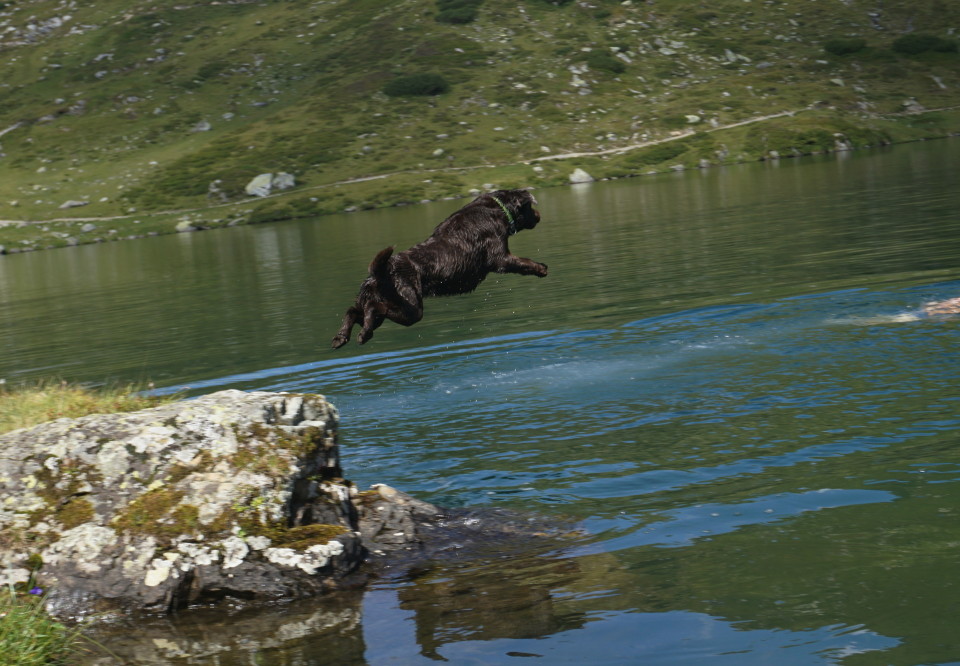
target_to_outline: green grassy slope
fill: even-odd
[[[192,1],[188,0],[0,0],[0,220],[48,221],[44,224],[0,225],[0,243],[11,250],[172,231],[178,223],[209,227],[462,195],[485,186],[544,186],[562,183],[577,166],[600,178],[642,173],[939,136],[960,131],[960,61],[952,28],[960,28],[960,2],[933,0],[714,0],[709,3],[686,0],[568,2],[473,0],[470,23],[438,22],[438,12],[460,16],[451,0]],[[449,83],[449,91],[436,96],[388,97],[382,87],[403,74],[436,73]],[[247,197],[242,188],[258,173],[284,171],[296,176],[297,187],[267,201]],[[906,54],[893,47],[906,34],[931,37],[927,50]],[[856,52],[835,55],[823,47],[840,38],[862,39]],[[569,159],[542,159],[566,153],[601,153]],[[82,207],[61,209],[70,200],[88,202]],[[208,194],[213,180],[222,194]]]

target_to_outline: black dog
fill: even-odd
[[[360,344],[367,342],[386,318],[408,327],[423,317],[423,297],[468,293],[476,288],[490,272],[547,276],[547,265],[510,254],[507,237],[521,230],[534,228],[540,220],[540,214],[534,207],[536,200],[527,190],[500,190],[481,195],[439,224],[428,239],[403,252],[393,254],[394,248],[390,247],[379,252],[369,266],[369,277],[362,283],[355,304],[347,310],[342,326],[331,342],[335,350],[348,342],[354,325],[361,321],[362,327],[358,339]]]

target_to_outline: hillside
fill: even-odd
[[[714,0],[710,3],[681,0],[616,1],[380,0],[256,1],[0,0],[0,220],[30,222],[0,226],[0,244],[13,251],[200,227],[271,220],[465,195],[488,185],[541,187],[565,183],[575,167],[606,178],[943,136],[960,130],[960,61],[954,28],[960,28],[960,3],[939,0]],[[266,200],[246,195],[243,187],[259,173],[292,173],[296,186]],[[433,75],[419,96],[409,75]]]

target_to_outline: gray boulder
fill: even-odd
[[[67,209],[85,206],[89,204],[89,201],[83,200],[67,200],[58,207],[61,209]]]
[[[246,185],[245,189],[246,195],[262,197],[269,195],[271,191],[273,174],[271,173],[264,173],[255,177]]]
[[[349,582],[366,555],[362,534],[377,552],[416,548],[419,522],[439,516],[439,509],[382,485],[362,493],[342,478],[337,440],[338,411],[320,395],[230,391],[132,413],[93,415],[77,419],[61,419],[0,436],[0,576],[0,584],[28,583],[46,591],[49,611],[62,619],[115,610],[169,611],[186,606],[229,598],[250,601],[297,598],[321,593]]]
[[[569,176],[569,182],[572,184],[576,184],[593,182],[594,178],[584,170],[580,168],[576,168]]]
[[[291,174],[284,172],[279,172],[275,174],[270,173],[261,174],[252,179],[245,188],[245,191],[248,195],[262,197],[268,196],[273,191],[282,191],[293,188],[296,184],[295,177]]]
[[[273,176],[271,184],[273,190],[282,191],[293,188],[296,184],[295,177],[291,174],[284,172],[279,172]]]

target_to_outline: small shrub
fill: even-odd
[[[271,202],[256,208],[250,215],[247,221],[248,224],[258,224],[277,221],[294,219],[298,217],[297,211],[288,205]]]
[[[214,78],[227,69],[229,66],[228,62],[222,61],[214,61],[206,63],[199,68],[195,76],[196,79],[203,80]]]
[[[689,144],[684,141],[670,141],[639,149],[629,154],[626,162],[631,165],[636,166],[652,166],[675,158],[686,152],[689,148]]]
[[[602,51],[592,51],[587,55],[586,62],[591,69],[606,71],[617,74],[626,71],[626,66],[623,61],[609,54]]]
[[[955,52],[959,49],[956,40],[945,39],[932,35],[926,34],[912,33],[898,38],[890,45],[893,51],[907,55],[916,55],[927,51],[944,52]]]
[[[828,53],[837,56],[842,56],[862,51],[866,46],[866,40],[861,38],[837,37],[826,41],[823,45],[823,49]]]
[[[744,148],[749,152],[762,155],[774,150],[782,156],[828,152],[835,148],[835,128],[826,126],[787,127],[774,125],[763,127],[756,127],[750,130],[745,138]]]
[[[437,5],[438,13],[435,18],[439,22],[454,24],[464,24],[472,22],[476,18],[479,7],[484,0],[437,0],[436,5]]]
[[[468,7],[462,7],[460,8],[443,10],[436,15],[436,20],[439,22],[453,24],[464,24],[472,22],[477,17],[477,9]]]
[[[449,90],[449,83],[439,74],[422,73],[397,77],[386,84],[383,88],[383,92],[391,97],[410,96],[432,96],[442,94]]]

